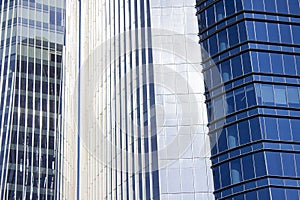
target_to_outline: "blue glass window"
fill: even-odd
[[[292,119],[291,122],[292,132],[294,142],[295,141],[300,142],[300,120]]]
[[[244,174],[243,172],[244,180],[246,180],[251,179],[255,177],[254,174],[254,169],[252,157],[251,155],[247,155],[247,156],[242,157],[242,162],[243,170]]]
[[[271,188],[272,199],[285,199],[285,196],[284,189],[280,188]]]
[[[299,36],[300,30],[300,26],[294,25],[292,25],[292,30],[293,40],[294,44],[298,44],[299,46],[300,42],[300,38]]]
[[[234,90],[235,99],[236,109],[237,111],[242,109],[246,108],[246,98],[244,88],[241,88],[237,89],[235,92]]]
[[[289,106],[294,107],[298,107],[300,106],[300,102],[298,89],[297,87],[289,86],[287,87],[288,97],[288,102]]]
[[[282,174],[282,169],[281,164],[280,153],[276,152],[267,152],[266,155],[268,170],[268,174],[271,175],[277,175],[281,176]]]
[[[215,189],[219,189],[220,188],[220,184],[219,180],[220,180],[219,168],[217,167],[216,167],[214,168],[213,169],[214,183]]]
[[[253,85],[250,85],[246,87],[246,91],[247,101],[248,107],[250,107],[254,105],[256,105],[256,98],[254,89]]]
[[[226,14],[228,16],[235,13],[235,5],[234,4],[235,0],[225,0]]]
[[[252,0],[253,8],[254,10],[263,11],[264,11],[264,8],[263,1],[259,0],[260,1],[254,0]]]
[[[226,114],[229,114],[234,112],[234,104],[235,106],[234,101],[233,92],[230,92],[226,94],[226,104],[225,106]]]
[[[237,129],[237,127],[235,123],[234,125],[230,126],[227,128],[228,138],[228,146],[229,148],[233,148],[237,146],[238,144]]]
[[[246,144],[250,142],[249,126],[249,125],[248,121],[242,121],[244,122],[240,122],[238,125],[239,131],[240,144],[243,145],[241,144]]]
[[[300,7],[299,3],[300,4],[299,0],[288,0],[289,9],[291,14],[300,14]]]
[[[228,48],[228,41],[227,34],[226,30],[224,30],[218,33],[219,47],[219,51],[222,51]]]
[[[216,3],[216,21],[218,21],[222,20],[225,16],[224,4],[222,0]]]
[[[225,163],[220,166],[220,171],[221,177],[222,187],[230,185],[230,179],[231,181],[230,177],[229,168],[229,163]]]
[[[224,111],[223,100],[222,95],[221,97],[217,97],[213,102],[214,102],[214,116],[215,118],[213,119],[217,119],[224,116]]]
[[[249,53],[244,53],[242,56],[243,62],[243,66],[244,74],[250,73],[252,71],[251,66],[251,62]]]
[[[246,27],[245,23],[240,23],[238,24],[239,32],[239,41],[242,42],[247,40],[247,34]]]
[[[247,33],[248,40],[255,40],[255,35],[254,26],[252,21],[246,21]]]
[[[263,84],[262,86],[261,84],[261,89],[262,103],[265,104],[269,105],[273,105],[274,101],[274,98],[273,89],[272,85],[267,85]]]
[[[221,83],[221,79],[220,74],[221,74],[220,70],[218,66],[213,66],[211,69],[212,73],[212,77],[213,85],[215,86],[220,84]]]
[[[262,153],[256,153],[258,154],[254,154],[254,159],[255,167],[256,177],[258,177],[266,175],[266,169],[265,165],[264,154]]]
[[[252,140],[255,141],[260,140],[261,138],[261,130],[260,123],[258,118],[254,118],[250,120],[251,134]]]
[[[228,149],[226,141],[227,141],[226,138],[226,130],[224,129],[220,132],[222,133],[217,133],[220,134],[218,141],[219,152],[220,152],[224,151]]]
[[[56,20],[55,19],[55,11],[54,10],[50,10],[50,24],[55,25]]]
[[[295,65],[294,56],[292,55],[288,55],[287,54],[283,55],[284,66],[285,72],[285,73],[291,75],[295,75],[296,73]]]
[[[284,86],[274,85],[275,100],[275,104],[278,105],[286,105],[287,103],[286,94],[286,90]]]
[[[279,74],[283,74],[283,68],[282,59],[282,55],[280,54],[272,53],[271,55],[272,71],[274,73]]]
[[[222,74],[222,81],[224,82],[228,81],[232,79],[231,73],[230,62],[228,59],[227,61],[226,61],[221,64]]]
[[[236,159],[230,162],[231,164],[231,183],[233,184],[241,182],[241,170],[240,159]]]
[[[282,153],[282,163],[284,163],[283,166],[283,170],[284,176],[290,176],[295,177],[296,175],[295,162],[294,158],[294,154],[288,153]]]
[[[241,57],[239,56],[232,58],[231,62],[233,74],[233,78],[235,78],[240,76],[244,73],[242,72]]]
[[[276,1],[274,0],[264,0],[265,10],[268,12],[276,12]]]
[[[274,118],[265,118],[265,123],[266,133],[266,137],[267,139],[278,140],[278,133],[276,119]]]
[[[295,199],[299,198],[298,194],[298,190],[292,189],[286,189],[286,199]]]
[[[256,31],[256,39],[260,41],[267,41],[267,37],[266,32],[267,34],[266,25],[264,22],[253,22],[255,23]],[[263,2],[261,1],[254,1],[257,2]]]
[[[286,0],[277,0],[277,9],[279,13],[288,13],[288,9],[287,2]]]
[[[245,10],[252,10],[252,5],[251,1],[247,0],[243,0],[243,6]]]
[[[284,24],[280,24],[280,26],[279,24],[280,28],[281,42],[283,43],[292,43],[291,34],[290,25]]]
[[[296,56],[295,59],[296,57],[296,63],[297,75],[300,75],[300,56]]]
[[[292,139],[291,137],[291,133],[289,119],[283,118],[278,118],[278,127],[280,140],[290,141]]]
[[[295,154],[296,168],[298,178],[300,175],[300,154]]]
[[[259,65],[261,73],[262,72],[271,72],[270,67],[270,58],[269,54],[264,52],[260,52],[258,55],[259,61]]]
[[[214,35],[209,38],[209,42],[210,56],[211,56],[217,53],[218,52],[218,48],[216,35]]]
[[[233,46],[239,43],[239,42],[238,38],[239,40],[237,26],[235,25],[228,28],[229,41],[231,47],[232,46]]]
[[[278,24],[272,23],[267,23],[267,27],[269,40],[271,42],[280,42],[279,35],[279,33]]]
[[[206,16],[207,21],[207,25],[209,26],[213,24],[214,22],[215,24],[214,17],[214,8],[215,7],[211,6],[207,9],[207,18]]]

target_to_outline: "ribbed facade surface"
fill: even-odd
[[[80,199],[198,199],[214,199],[210,158],[210,154],[203,80],[201,70],[201,57],[197,34],[197,19],[195,15],[195,1],[163,1],[133,0],[123,1],[88,0],[84,1],[68,1],[67,12],[66,58],[70,58],[64,65],[70,70],[63,76],[70,81],[63,86],[67,88],[64,98],[75,104],[64,110],[64,116],[69,116],[71,120],[79,121],[78,128],[78,154],[69,150],[67,146],[75,142],[76,134],[64,127],[69,135],[65,134],[64,151],[75,157],[64,157],[64,166],[69,166],[71,171],[63,170],[64,181],[69,183],[69,189],[65,188],[65,196],[73,197],[71,182],[74,169],[74,159],[78,155],[77,181],[77,191]],[[73,111],[78,104],[78,112]],[[73,85],[75,93],[71,93]]]
[[[207,53],[203,54],[203,60],[209,123],[209,134],[213,142],[212,155],[212,166],[214,179],[215,195],[217,199],[289,199],[299,199],[300,163],[300,136],[299,132],[300,124],[300,100],[299,95],[300,73],[300,0],[198,0],[197,5],[197,13],[199,24],[200,43]]]
[[[0,5],[1,38],[0,61],[0,91],[1,95],[0,104],[0,185],[0,199],[56,199],[59,191],[59,184],[58,175],[60,163],[60,131],[61,97],[62,55],[64,40],[64,1],[56,0],[4,0]]]

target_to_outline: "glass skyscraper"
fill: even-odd
[[[202,53],[203,58],[204,72],[209,123],[209,133],[212,143],[212,166],[216,199],[258,199],[262,200],[273,199],[299,199],[300,193],[300,108],[299,90],[300,76],[300,0],[199,0],[196,7],[199,24],[199,32],[201,47],[208,53]]]
[[[58,177],[60,162],[60,124],[61,100],[62,54],[64,39],[64,1],[58,0],[2,0],[0,7],[0,20],[2,28],[0,34],[1,41],[0,58],[0,91],[1,95],[0,104],[0,187],[0,199],[56,199],[60,187]]]
[[[193,0],[172,0],[168,1],[156,0],[132,0],[126,1],[89,0],[85,1],[67,1],[66,22],[66,44],[64,80],[64,98],[67,102],[63,111],[64,125],[64,176],[65,189],[64,198],[74,198],[75,193],[79,199],[155,199],[167,200],[180,199],[201,200],[214,199],[210,154],[203,80],[200,65],[200,50],[197,33],[197,21]],[[75,176],[77,180],[77,188],[72,186]],[[78,140],[74,130],[68,126],[77,128]],[[70,151],[78,144],[78,151]],[[78,167],[74,161],[78,158]]]

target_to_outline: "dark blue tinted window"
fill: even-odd
[[[241,146],[242,144],[246,144],[250,142],[249,126],[248,121],[242,121],[244,122],[240,122],[238,125],[239,129],[239,134],[240,142]]]
[[[279,35],[279,33],[278,24],[272,23],[267,23],[267,27],[269,40],[271,42],[280,42]]]
[[[275,7],[276,3],[276,0],[264,0],[265,10],[269,12],[276,12],[276,5]]]
[[[242,157],[242,163],[243,169],[244,175],[243,173],[244,179],[245,180],[251,179],[255,177],[254,173],[254,169],[252,157],[251,155],[247,155],[247,156]]]
[[[276,119],[274,118],[265,118],[265,122],[266,132],[267,139],[278,140],[278,132],[277,128]]]
[[[294,75],[296,74],[295,63],[294,56],[292,55],[285,55],[287,54],[283,55],[284,66],[285,72],[285,73],[290,75]]]
[[[261,73],[262,72],[271,72],[270,67],[270,59],[269,54],[264,52],[260,52],[258,55],[259,61],[259,65]]]
[[[250,120],[251,134],[252,140],[255,141],[261,139],[261,132],[260,123],[258,118],[255,118]]]
[[[291,34],[290,25],[284,24],[280,24],[279,26],[280,28],[281,42],[286,43],[292,43]]]
[[[276,152],[267,152],[266,154],[268,170],[269,175],[280,175],[278,176],[282,175],[282,169],[281,164],[280,153]]]
[[[277,9],[279,13],[288,13],[287,0],[277,0]]]
[[[225,16],[224,4],[223,1],[220,1],[216,3],[216,21],[222,20]]]
[[[285,196],[284,189],[280,188],[273,188],[271,189],[272,199],[285,199]]]
[[[283,74],[282,56],[283,55],[279,54],[272,53],[271,55],[272,71],[274,73],[279,74]]]
[[[284,163],[283,166],[283,172],[284,176],[290,176],[295,177],[296,175],[295,162],[294,158],[294,154],[288,153],[282,153],[282,163]]]
[[[258,0],[254,0],[252,1],[253,5],[253,9],[255,10],[264,11],[264,7],[263,2],[262,0],[256,1]]]
[[[231,181],[230,177],[229,168],[229,163],[225,163],[220,166],[220,171],[221,177],[222,187],[227,186],[230,184],[230,179]]]
[[[279,118],[278,120],[278,124],[279,136],[281,140],[291,140],[291,133],[289,119],[283,118]]]
[[[267,41],[267,37],[266,32],[267,34],[266,25],[264,22],[253,22],[255,23],[256,31],[256,39],[260,41]],[[258,2],[263,2],[261,1],[255,1]]]
[[[288,0],[289,9],[291,14],[300,14],[300,11],[299,0]]]
[[[234,2],[236,1],[232,0],[225,0],[226,14],[228,16],[232,14],[234,14],[235,10],[235,7]]]

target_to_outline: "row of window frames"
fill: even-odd
[[[15,88],[16,90],[21,89],[19,90],[29,91],[33,91],[37,93],[49,94],[50,95],[55,95],[59,96],[60,92],[60,83],[57,84],[38,80],[34,81],[30,79],[28,79],[22,78],[21,81],[21,85],[19,85],[19,79],[16,79]],[[55,86],[56,85],[56,88]]]
[[[219,52],[223,51],[230,47],[247,40],[254,40],[266,42],[273,42],[278,43],[291,44],[295,45],[296,44],[300,45],[300,37],[297,35],[300,31],[300,26],[296,25],[281,24],[275,23],[257,22],[247,21],[245,22],[241,22],[217,33],[204,40],[202,43],[203,48],[208,52],[210,56],[212,56]]]
[[[216,144],[212,143],[212,154],[214,155],[230,149],[262,139],[269,139],[278,141],[295,142],[300,142],[300,135],[297,133],[300,128],[300,120],[295,119],[279,118],[259,117],[261,118],[255,118],[237,123],[225,128],[210,135],[212,142],[217,140]]]
[[[251,51],[222,62],[219,64],[209,69],[204,72],[204,76],[207,87],[210,88],[214,87],[231,80],[247,74],[251,72],[260,72],[276,74],[281,75],[300,75],[300,56],[285,54],[273,53],[259,52],[255,52]]]
[[[300,8],[298,0],[290,0],[286,1],[278,0],[263,0],[259,1],[255,0],[250,1],[250,0],[222,0],[209,7],[202,12],[198,14],[198,18],[201,29],[203,29],[237,12],[243,10],[250,10],[270,12],[274,13],[291,14],[296,14],[296,15],[300,14]]]
[[[274,35],[274,36],[270,34],[270,30],[268,34],[270,37],[270,41],[279,41],[280,39],[278,36],[279,30],[278,32],[278,28],[279,24],[291,24],[291,26],[298,24],[299,24],[300,20],[299,18],[295,18],[286,16],[280,16],[272,14],[265,14],[267,13],[261,14],[254,13],[248,12],[244,12],[246,13],[241,13],[231,18],[226,19],[225,21],[202,32],[202,30],[199,30],[200,34],[200,40],[204,40],[203,39],[208,37],[218,31],[229,26],[235,22],[239,21],[243,19],[243,20],[247,19],[253,21],[251,20],[260,21],[272,21],[270,26],[272,26],[275,30],[277,29],[276,35]],[[254,27],[251,23],[249,27],[249,33],[250,31],[252,38],[250,39],[254,39],[254,35],[253,31]],[[274,39],[277,34],[278,40]],[[276,21],[276,23],[273,22]]]
[[[300,108],[300,96],[299,87],[293,86],[274,85],[262,84],[252,84],[245,87],[240,88],[225,94],[212,100],[213,101],[208,102],[208,110],[210,119],[217,119],[237,111],[256,105],[260,105],[279,106],[293,108]]]
[[[47,197],[47,200],[53,200],[55,199],[53,194],[39,194],[38,196],[38,190],[32,190],[34,191],[32,195],[30,192],[28,192],[24,193],[24,196],[23,193],[23,191],[17,191],[14,189],[10,190],[7,190],[6,193],[8,193],[7,196],[8,199],[18,199],[16,200],[25,199],[23,198],[27,199],[32,197],[32,199],[36,199],[40,198],[42,200],[46,200]]]
[[[51,113],[56,113],[56,112],[60,106],[60,102],[58,101],[55,102],[54,100],[50,100],[48,101],[47,99],[36,97],[34,98],[30,96],[27,97],[27,102],[26,100],[26,96],[24,95],[20,95],[20,103],[16,95],[14,107],[26,108],[31,110],[42,111],[48,111]],[[49,111],[48,108],[48,102],[49,104]]]
[[[226,186],[237,183],[268,174],[269,175],[273,175],[289,177],[298,177],[300,174],[300,154],[289,153],[271,152],[265,152],[264,155],[260,155],[260,157],[257,161],[256,158],[257,154],[244,156],[241,158],[230,161],[226,163],[222,164],[214,169],[214,174],[217,181],[219,178],[219,182],[215,181],[216,187],[218,188]],[[219,174],[217,173],[220,169]]]
[[[61,77],[62,72],[61,65],[60,63],[55,66],[50,66],[45,64],[43,65],[36,63],[28,62],[28,67],[26,61],[21,61],[21,67],[18,61],[16,66],[15,64],[15,60],[11,60],[10,63],[10,69],[11,71],[15,71],[15,66],[17,72],[25,73],[29,75],[43,76],[44,77],[55,78],[60,79]],[[7,70],[8,64],[6,61],[4,64],[3,71],[3,75],[5,75],[7,74]],[[53,58],[54,59],[55,59],[55,55],[53,54],[51,54],[51,62]],[[45,61],[45,63],[48,63],[48,61]],[[61,60],[61,56],[59,56],[60,58]]]
[[[38,128],[47,129],[47,128],[49,124],[49,127],[50,131],[54,131],[58,123],[54,118],[50,117],[51,118],[44,117],[43,116],[41,121],[40,116],[34,116],[30,114],[20,113],[20,117],[19,119],[17,115],[14,115],[13,121],[13,125],[24,126],[25,126],[28,128]],[[27,123],[26,121],[27,118]],[[34,125],[33,123],[34,120]]]
[[[34,134],[34,142],[32,142],[32,138],[33,134],[31,132],[27,132],[25,138],[25,132],[21,131],[18,132],[14,131],[11,134],[11,144],[14,144],[25,145],[25,141],[26,141],[26,145],[36,147],[40,147],[46,149],[48,144],[48,148],[50,149],[54,149],[55,144],[55,137],[53,136],[49,136],[37,134]],[[48,139],[48,143],[47,145],[47,141]],[[40,141],[41,139],[41,143]]]
[[[236,195],[235,196],[230,198],[226,198],[226,200],[235,200],[240,199],[238,200],[248,199],[267,200],[276,199],[285,200],[298,199],[298,198],[300,195],[299,190],[297,189],[284,188],[270,187],[272,188],[268,188],[257,190],[256,190],[242,194]],[[217,199],[222,198],[218,196]],[[277,182],[278,180],[276,179],[272,179],[275,180]],[[272,180],[271,178],[271,180],[270,183]]]
[[[229,185],[238,183],[242,181],[248,180],[253,178],[257,178],[266,175],[267,171],[266,171],[264,155],[261,151],[260,153],[251,154],[251,155],[244,156],[240,158],[226,162],[218,166],[213,167],[213,171],[215,190],[217,190],[223,187],[229,186]]]
[[[47,174],[49,175],[43,174],[38,173],[40,172],[36,172],[32,173],[29,173],[25,175],[25,186],[30,186],[44,188],[49,188],[54,189],[54,187],[55,175],[53,175]],[[24,174],[22,172],[9,169],[7,179],[8,177],[8,183],[16,184],[15,183],[15,178],[17,178],[17,182],[16,183],[20,185],[23,185],[24,178]],[[32,183],[31,178],[33,178],[33,182]],[[39,182],[40,180],[40,184],[39,186]]]

